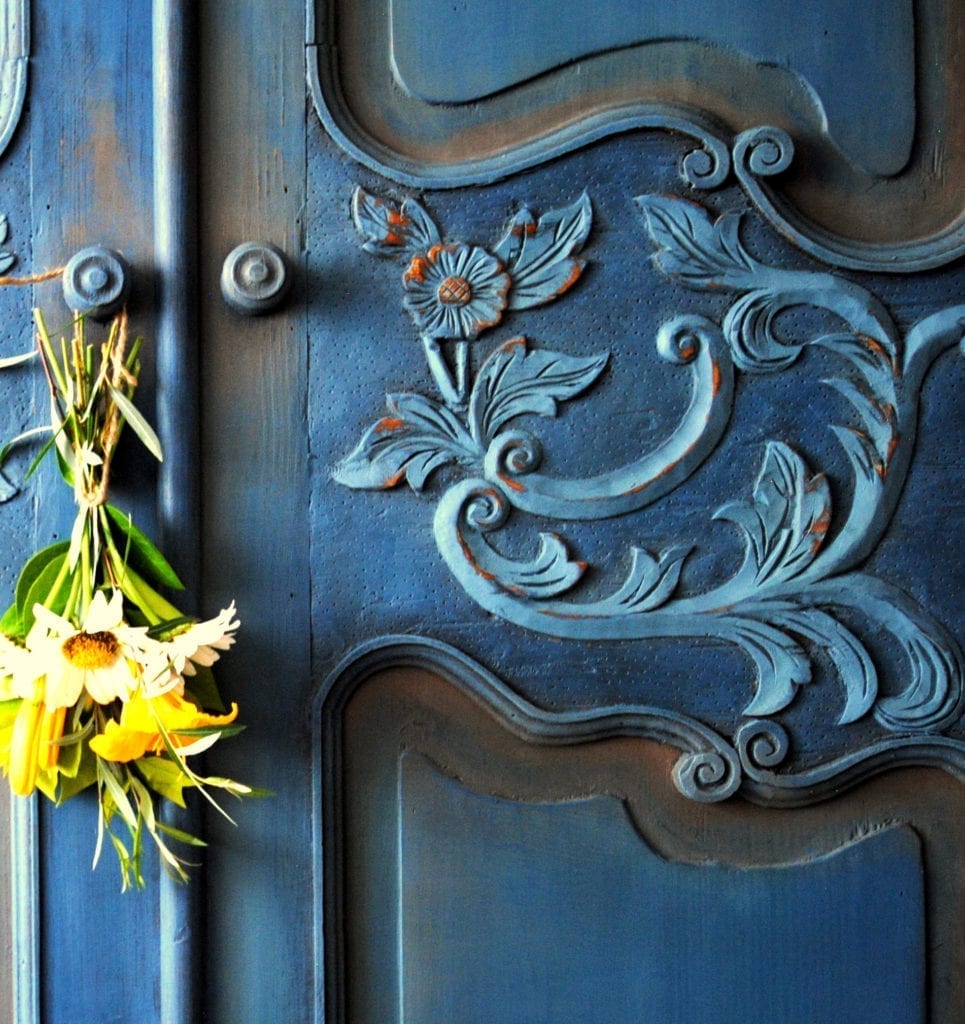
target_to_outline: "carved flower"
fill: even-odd
[[[511,280],[501,261],[481,248],[467,245],[440,245],[433,246],[425,253],[414,256],[403,277],[406,294],[404,302],[424,337],[446,339],[473,339],[484,330],[498,323],[506,306]]]

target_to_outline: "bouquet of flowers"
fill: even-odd
[[[51,451],[78,504],[70,539],[43,548],[27,560],[16,583],[14,601],[0,619],[0,763],[14,794],[27,797],[37,789],[58,805],[92,786],[96,789],[99,808],[95,867],[107,836],[119,859],[123,888],[144,886],[141,864],[145,835],[152,839],[168,872],[185,882],[187,862],[171,849],[170,840],[199,847],[201,840],[166,823],[158,812],[162,800],[185,806],[184,790],[197,789],[223,814],[211,791],[250,796],[252,788],[225,778],[201,776],[189,760],[240,729],[237,705],[223,706],[210,666],[232,645],[239,624],[233,603],[207,622],[183,615],[157,588],[183,589],[172,567],[128,515],[107,502],[113,456],[125,424],[158,460],[162,457],[159,439],[132,401],[138,384],[140,339],[129,344],[126,313],[114,317],[100,343],[91,342],[84,317],[75,318],[65,337],[56,342],[36,310],[37,351],[52,393],[50,435],[27,474]]]

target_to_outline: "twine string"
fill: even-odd
[[[61,267],[25,276],[18,276],[14,275],[0,276],[0,287],[5,286],[12,286],[37,284],[52,280],[63,275],[65,268]]]

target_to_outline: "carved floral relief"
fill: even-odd
[[[440,495],[433,526],[439,552],[461,587],[480,607],[527,630],[568,641],[712,638],[741,650],[754,677],[754,695],[741,711],[745,720],[731,741],[670,711],[647,709],[656,731],[685,750],[675,772],[679,788],[698,799],[720,799],[741,787],[762,798],[790,801],[830,781],[874,769],[886,759],[935,763],[965,774],[965,744],[941,735],[963,712],[962,654],[950,631],[901,589],[859,568],[881,539],[894,513],[912,459],[922,381],[937,356],[962,340],[965,303],[930,313],[901,333],[883,303],[865,288],[832,272],[786,269],[759,261],[741,240],[741,216],[727,212],[715,220],[702,205],[673,196],[638,195],[642,241],[648,238],[656,266],[667,278],[691,289],[725,291],[734,296],[720,323],[686,312],[661,325],[654,339],[659,356],[689,370],[691,401],[670,436],[629,463],[591,476],[568,479],[541,472],[542,446],[532,416],[556,416],[559,403],[583,396],[606,367],[610,353],[566,354],[532,346],[520,336],[484,352],[480,338],[508,309],[522,310],[558,299],[580,280],[593,215],[589,196],[539,216],[523,208],[492,248],[446,240],[425,208],[413,198],[399,204],[357,189],[352,206],[355,225],[365,250],[402,262],[403,302],[417,329],[437,395],[389,394],[388,409],[333,472],[336,482],[352,488],[391,488],[404,481],[418,492],[443,465],[459,466],[465,476]],[[658,552],[635,546],[627,579],[606,596],[580,599],[586,564],[572,557],[562,536],[542,531],[528,560],[502,553],[498,533],[515,512],[561,520],[604,519],[641,510],[683,483],[716,449],[728,426],[736,375],[776,374],[792,366],[806,345],[820,346],[838,358],[842,370],[825,383],[845,398],[854,416],[832,427],[853,476],[850,500],[835,508],[825,474],[780,437],[762,447],[757,478],[724,500],[712,517],[732,523],[743,539],[743,562],[732,576],[698,593],[681,591],[680,576],[695,545],[688,537]],[[838,726],[873,718],[879,737],[857,752],[781,773],[792,739],[776,718],[812,680],[817,657],[832,665],[839,689]],[[779,330],[780,314],[803,305],[827,314],[837,326],[791,342]],[[875,651],[882,641],[901,654],[904,685],[898,693],[881,689]]]

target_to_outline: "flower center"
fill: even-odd
[[[461,306],[467,305],[473,296],[469,282],[464,278],[459,276],[448,276],[439,286],[437,292],[438,299],[442,304]]]
[[[113,633],[105,631],[90,633],[80,632],[64,641],[62,651],[67,660],[75,667],[87,670],[108,668],[117,660],[120,650],[120,645]]]

